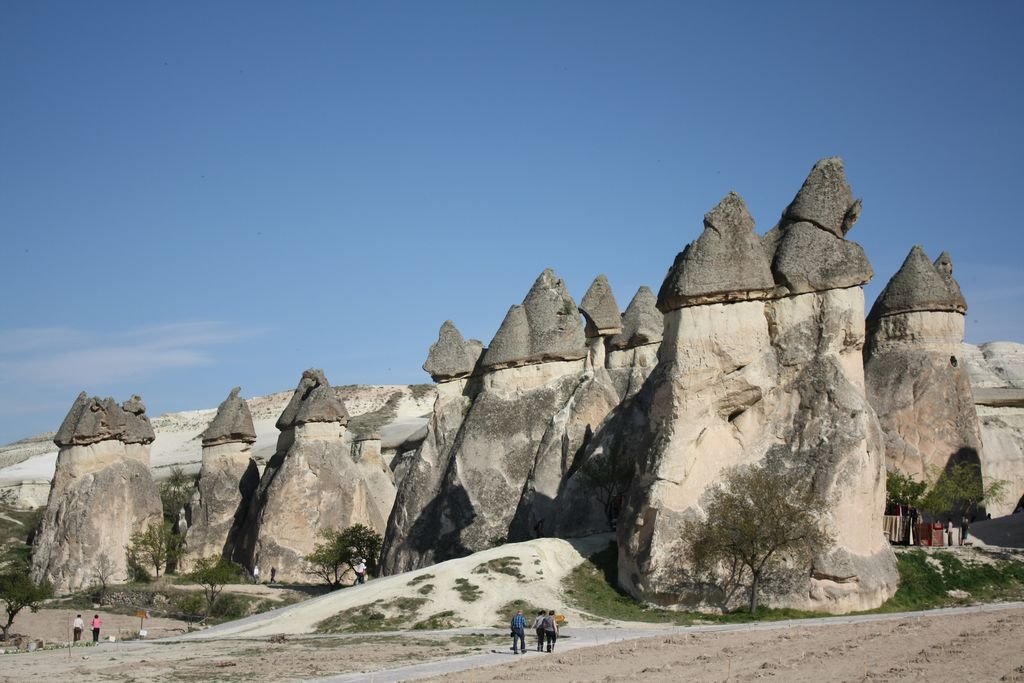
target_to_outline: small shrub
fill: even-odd
[[[425,584],[419,588],[417,592],[422,595],[427,595],[431,593],[435,588],[434,584]]]
[[[473,602],[481,598],[482,592],[477,585],[470,583],[466,578],[456,578],[454,588],[459,595],[460,599],[466,602]]]
[[[425,573],[413,578],[406,585],[413,586],[421,582],[426,580],[433,579],[434,575],[429,573]]]
[[[412,630],[439,630],[455,628],[463,624],[462,620],[457,617],[456,612],[448,610],[431,615],[425,619],[417,622],[412,626]]]
[[[248,615],[249,604],[247,600],[235,594],[226,593],[221,595],[214,604],[211,612],[211,616],[221,619],[236,619]]]
[[[511,556],[507,556],[494,559],[476,566],[471,572],[475,574],[500,573],[514,577],[521,580],[526,577],[520,572],[521,562],[518,558]]]

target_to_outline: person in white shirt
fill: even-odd
[[[353,568],[356,575],[356,584],[361,584],[365,583],[366,573],[366,565],[363,558],[357,558],[356,560],[357,564]]]
[[[74,620],[73,625],[73,639],[75,643],[80,642],[82,634],[84,630],[84,622],[81,614],[78,614]]]

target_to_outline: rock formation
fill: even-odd
[[[190,508],[191,522],[186,535],[186,556],[183,560],[181,568],[186,570],[196,560],[213,555],[231,558],[238,534],[243,527],[244,519],[259,482],[259,472],[250,452],[257,438],[251,414],[246,401],[239,396],[240,388],[236,386],[220,405],[215,416],[202,436],[202,464]]]
[[[876,607],[894,592],[897,580],[893,553],[879,533],[885,486],[881,430],[865,395],[861,353],[864,340],[863,293],[859,286],[872,275],[861,248],[844,239],[860,211],[836,158],[817,163],[800,192],[760,246],[744,201],[732,193],[704,217],[705,232],[678,256],[661,289],[657,305],[666,314],[658,365],[634,400],[634,422],[628,438],[636,468],[619,525],[619,582],[637,598],[662,605],[721,606],[722,595],[689,575],[679,533],[685,519],[703,515],[702,495],[730,467],[765,462],[805,472],[832,505],[823,523],[836,534],[836,545],[815,557],[811,567],[794,567],[793,584],[769,597],[770,604],[835,611]]]
[[[596,428],[619,399],[604,368],[591,366],[585,332],[576,305],[562,281],[550,269],[542,272],[521,305],[512,306],[473,374],[454,379],[437,375],[438,396],[426,437],[402,483],[385,537],[384,570],[395,573],[483,549],[502,539],[524,539],[554,523],[555,500],[565,474]],[[596,338],[604,339],[617,329],[610,316],[610,290],[592,296]],[[437,371],[431,360],[448,336],[463,344],[444,327],[424,369]]]
[[[630,302],[622,318],[622,331],[609,338],[606,368],[621,399],[629,398],[637,393],[657,364],[657,354],[662,340],[663,326],[663,314],[657,309],[657,298],[647,286],[641,286]]]
[[[996,517],[1010,514],[1024,497],[1024,344],[1008,342],[991,342],[978,346],[963,344],[960,357],[970,377],[984,448],[982,455],[982,468],[986,478],[1005,480],[1009,484],[1005,500],[986,503],[986,511]]]
[[[964,333],[966,304],[952,273],[952,261],[945,252],[932,264],[920,246],[915,246],[875,302],[868,317],[868,341],[865,351],[865,371],[869,399],[879,417],[884,432],[887,465],[923,481],[931,478],[949,464],[964,461],[981,464],[984,476],[981,438],[969,377],[960,357]]]
[[[53,440],[60,449],[45,514],[34,542],[32,576],[35,581],[49,580],[59,592],[79,590],[95,583],[97,570],[102,566],[113,571],[106,578],[114,583],[127,580],[126,550],[132,533],[162,522],[162,505],[149,469],[149,445],[155,437],[140,397],[134,396],[120,406],[111,398],[88,397],[83,391],[77,398]]]
[[[308,580],[303,558],[313,550],[320,532],[329,529],[344,529],[354,524],[362,524],[383,532],[394,495],[394,485],[377,471],[386,464],[370,456],[355,462],[350,438],[345,431],[349,417],[345,406],[320,369],[305,371],[291,399],[276,424],[281,431],[277,451],[267,464],[250,508],[245,530],[235,551],[235,559],[250,568],[257,563],[264,571],[271,567],[276,568],[278,577],[284,581]]]

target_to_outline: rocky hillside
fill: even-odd
[[[416,385],[349,385],[336,387],[353,417],[351,431],[365,429],[380,432],[384,454],[392,458],[406,448],[414,448],[425,432],[425,425],[437,392],[432,384]],[[0,447],[0,502],[21,508],[45,506],[58,450],[53,442],[54,432],[48,432]],[[215,408],[168,413],[152,418],[156,439],[152,445],[151,464],[154,477],[159,480],[166,477],[172,467],[181,467],[188,473],[198,472],[201,459],[201,435],[216,413]],[[253,448],[254,457],[262,463],[274,453],[279,432],[275,425],[292,394],[292,390],[247,399],[257,433],[257,440]]]

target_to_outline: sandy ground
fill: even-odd
[[[840,618],[823,624],[797,623],[744,626],[728,632],[702,632],[698,629],[674,628],[657,636],[581,648],[576,640],[593,643],[591,636],[600,630],[610,640],[617,629],[569,629],[553,654],[531,652],[526,656],[504,655],[509,643],[505,633],[415,633],[338,636],[295,636],[280,644],[261,639],[190,640],[166,643],[129,642],[32,653],[10,654],[0,657],[0,681],[103,680],[151,682],[165,681],[354,680],[380,681],[421,679],[423,661],[435,660],[454,669],[429,681],[547,680],[570,681],[742,681],[768,679],[784,681],[1024,681],[1024,607],[996,611],[934,615],[906,615],[879,622],[848,624]],[[485,667],[459,671],[466,664]],[[502,654],[475,654],[494,651]]]

